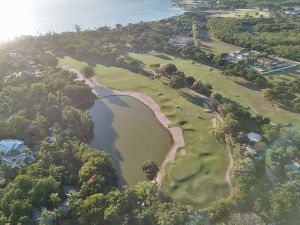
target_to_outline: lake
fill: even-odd
[[[74,30],[74,26],[77,24],[84,29],[93,29],[102,26],[109,26],[113,27],[117,23],[125,25],[129,23],[136,23],[142,21],[151,21],[158,20],[183,13],[183,10],[175,6],[171,0],[25,0],[3,0],[0,4],[0,26],[2,30],[0,34],[0,40],[4,40],[11,39],[17,36],[24,35],[37,35],[40,33],[45,33],[50,31],[59,32]]]
[[[139,181],[145,180],[145,176],[142,170],[142,166],[145,161],[151,159],[155,160],[159,164],[161,164],[168,152],[172,144],[172,140],[170,135],[166,128],[162,126],[156,118],[152,110],[137,99],[127,96],[111,96],[95,101],[94,106],[89,110],[94,123],[94,138],[89,147],[91,147],[104,150],[110,154],[114,162],[114,164],[118,172],[127,184],[131,185],[135,184]]]

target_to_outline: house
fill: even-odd
[[[250,51],[244,50],[239,50],[237,51],[233,51],[235,52],[228,53],[228,55],[227,59],[234,62],[237,62],[241,60],[244,60],[251,56],[255,55],[255,53]],[[225,59],[226,61],[226,58]]]
[[[25,151],[28,148],[23,141],[10,139],[5,139],[0,141],[0,151],[2,154],[1,158],[0,156],[0,161],[12,167],[12,168],[17,167],[24,164],[24,160],[29,157],[28,156]]]
[[[248,139],[253,142],[258,142],[262,141],[262,136],[261,135],[254,132],[251,132],[247,134]]]

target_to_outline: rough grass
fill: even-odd
[[[147,54],[130,54],[130,56],[145,63],[146,67],[153,63],[165,64],[170,63],[176,64],[179,70],[183,71],[188,76],[192,76],[205,82],[208,82],[213,85],[213,89],[221,93],[228,102],[232,101],[236,102],[254,114],[258,113],[268,117],[275,123],[285,125],[291,124],[295,129],[300,129],[300,115],[286,110],[275,107],[268,101],[252,86],[244,80],[239,78],[230,78],[223,76],[219,70],[200,63],[196,63],[190,60],[187,60],[170,56],[163,57],[159,54],[155,52]],[[290,70],[292,71],[280,72],[281,76],[300,76],[299,70]]]
[[[282,82],[282,81],[286,82],[295,80],[296,78],[300,78],[300,66],[298,65],[297,67],[291,68],[283,71],[272,73],[266,76],[270,82]]]
[[[233,18],[241,19],[249,17],[257,18],[261,18],[261,17],[265,18],[269,18],[271,15],[271,13],[267,10],[260,10],[257,8],[251,8],[247,9],[237,9],[230,11],[223,10],[222,12],[217,12],[209,16],[214,17]]]
[[[215,38],[208,34],[204,34],[200,41],[200,48],[206,51],[208,51],[218,55],[222,53],[229,53],[238,50],[243,49],[237,46],[226,43],[223,42]]]
[[[178,153],[175,161],[167,165],[167,174],[163,182],[163,187],[170,196],[179,201],[201,208],[205,208],[217,197],[228,193],[228,188],[225,179],[225,173],[228,164],[228,160],[224,143],[219,143],[209,132],[211,127],[210,114],[205,113],[201,103],[197,97],[189,89],[176,90],[164,85],[158,80],[152,80],[140,74],[134,73],[125,69],[113,67],[108,67],[98,64],[95,67],[96,74],[95,79],[111,88],[123,91],[134,91],[143,93],[151,97],[161,106],[163,113],[165,113],[173,123],[181,126],[186,143],[186,156]],[[143,61],[148,65],[158,62],[167,63],[166,58],[159,61],[159,56],[151,55],[137,55],[131,54],[131,56]],[[67,57],[58,60],[81,70],[85,63]],[[197,71],[209,75],[211,71],[205,66],[201,67],[197,67]],[[176,105],[182,106],[183,110],[176,109]],[[192,63],[188,61],[188,66]],[[199,114],[201,118],[197,118]]]

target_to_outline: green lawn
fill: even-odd
[[[169,63],[173,63],[177,65],[178,69],[184,72],[188,76],[192,76],[205,82],[209,82],[213,85],[213,89],[222,93],[223,97],[236,102],[248,109],[253,113],[259,113],[271,118],[272,122],[284,125],[291,123],[294,128],[300,129],[300,115],[282,109],[276,108],[265,99],[259,92],[252,89],[244,80],[237,78],[229,78],[221,75],[221,71],[199,63],[196,63],[190,60],[186,60],[166,55],[159,53],[153,52],[149,54],[135,54],[131,53],[130,56],[145,63],[146,67],[154,63],[164,64]],[[300,75],[299,70],[292,70],[288,72],[282,72],[277,75],[286,76],[296,76]]]
[[[203,50],[211,52],[217,55],[223,53],[229,53],[237,50],[241,50],[243,48],[226,43],[223,42],[217,39],[206,33],[201,39],[200,42],[200,46]]]
[[[184,89],[180,91],[175,90],[163,84],[163,82],[158,80],[152,80],[140,74],[134,73],[125,69],[113,67],[108,67],[98,64],[95,67],[96,74],[95,78],[100,82],[114,89],[125,91],[134,91],[143,93],[151,97],[160,105],[162,110],[174,124],[178,124],[182,127],[184,136],[186,143],[186,154],[183,155],[179,152],[176,157],[176,160],[167,166],[167,175],[163,182],[163,187],[170,196],[179,201],[202,208],[206,207],[217,197],[228,193],[228,188],[225,179],[225,172],[227,168],[228,162],[225,145],[217,141],[209,132],[211,125],[210,119],[211,115],[204,112],[201,101],[188,89]],[[131,54],[131,56],[144,61],[148,65],[159,60],[158,56],[144,55],[137,55]],[[80,69],[86,64],[67,57],[58,60],[76,68]],[[208,76],[210,72],[204,65],[200,70]],[[183,110],[177,110],[176,105],[182,106]],[[162,62],[167,62],[165,58]]]

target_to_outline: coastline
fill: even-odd
[[[29,16],[23,12],[22,7],[17,12],[22,19],[17,18],[13,25],[13,29],[9,29],[4,26],[4,30],[0,36],[0,45],[28,36],[33,36],[35,37],[47,35],[49,33],[54,33],[75,32],[74,25],[79,25],[82,30],[97,30],[98,28],[105,27],[115,28],[118,23],[124,26],[141,22],[154,22],[183,14],[186,11],[172,0],[162,1],[158,0],[152,1],[145,0],[135,3],[132,1],[125,1],[119,0],[107,1],[103,0],[91,1],[87,4],[81,0],[76,0],[76,3],[71,4],[68,0],[54,1],[46,0],[41,3],[34,3],[30,0],[29,3],[24,5],[29,11],[31,10],[32,16]],[[8,7],[4,5],[4,10],[12,14],[16,13],[16,9],[12,6]],[[0,17],[5,22],[5,18]],[[27,26],[28,23],[32,26]],[[84,15],[90,15],[87,17]]]
[[[94,94],[101,98],[112,96],[127,96],[132,97],[138,100],[144,104],[152,110],[155,115],[156,119],[167,129],[172,139],[172,144],[166,156],[161,164],[159,168],[160,169],[157,175],[156,180],[157,184],[161,185],[163,179],[166,173],[165,168],[166,170],[166,165],[170,162],[174,161],[176,154],[178,150],[184,149],[185,143],[183,135],[182,130],[179,126],[173,126],[170,120],[163,114],[159,105],[150,97],[141,93],[133,92],[129,92],[125,91],[125,92],[113,90],[100,83],[94,79],[85,79],[80,71],[69,66],[65,64],[60,63],[59,67],[74,73],[77,75],[77,79],[84,81],[92,89]]]

